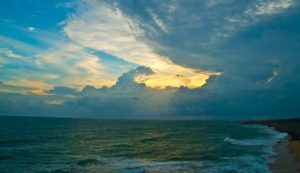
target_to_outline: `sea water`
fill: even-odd
[[[154,173],[174,172],[203,173],[266,173],[271,172],[268,167],[272,153],[272,145],[285,136],[285,134],[277,132],[269,127],[256,125],[248,125],[235,122],[205,121],[163,121],[119,120],[91,120],[56,118],[0,117],[0,173],[125,173],[141,173],[145,172]]]

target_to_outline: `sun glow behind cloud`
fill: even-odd
[[[39,42],[47,43],[45,47],[36,45],[14,37],[0,36],[0,63],[4,68],[6,77],[0,80],[8,84],[22,86],[25,80],[44,83],[44,86],[33,83],[24,83],[28,87],[37,88],[41,91],[58,86],[70,86],[79,89],[89,85],[99,88],[105,86],[112,87],[119,75],[139,66],[150,67],[154,73],[135,76],[135,82],[142,83],[151,88],[183,87],[192,88],[198,88],[204,85],[209,77],[215,75],[221,75],[221,73],[212,71],[206,71],[202,69],[206,62],[199,54],[197,59],[189,60],[189,52],[185,52],[182,57],[170,54],[169,57],[156,51],[163,50],[165,45],[152,38],[148,38],[148,32],[169,37],[168,39],[190,37],[179,37],[181,33],[189,33],[188,28],[198,28],[192,30],[203,30],[202,25],[210,23],[201,22],[201,16],[208,17],[210,8],[221,6],[225,1],[204,1],[208,6],[208,10],[201,11],[201,14],[195,14],[196,18],[189,19],[186,21],[194,21],[181,26],[187,30],[183,32],[175,29],[180,29],[174,19],[180,18],[185,16],[177,16],[175,12],[181,2],[162,3],[162,7],[167,7],[163,12],[151,6],[145,8],[148,18],[142,19],[144,14],[137,15],[126,10],[119,1],[111,2],[112,1],[81,0],[74,1],[73,5],[68,4],[72,11],[55,23],[58,28],[55,32],[39,28],[37,24],[28,24],[25,30],[28,37],[33,37]],[[243,7],[239,13],[228,13],[216,15],[221,17],[209,19],[217,24],[211,27],[211,32],[203,33],[209,37],[201,37],[201,33],[196,34],[202,45],[208,46],[216,45],[233,36],[241,30],[257,23],[268,17],[288,11],[296,2],[292,0],[282,0],[266,1],[256,0]],[[104,53],[118,61],[129,66],[123,69],[119,63],[107,63],[99,52]],[[182,12],[190,10],[182,4]],[[199,44],[189,40],[192,45],[187,47],[192,47]],[[186,42],[183,38],[182,43],[175,43],[180,45]],[[196,64],[192,64],[194,60],[199,60]],[[221,68],[207,67],[211,69],[223,69]],[[191,64],[195,68],[185,66]]]
[[[208,72],[204,72],[176,64],[166,57],[159,54],[147,44],[148,40],[144,36],[144,31],[139,26],[139,21],[129,17],[122,13],[122,11],[115,6],[111,6],[102,2],[86,1],[85,6],[88,10],[84,11],[79,9],[80,13],[71,16],[65,23],[64,31],[69,38],[83,47],[99,51],[103,51],[126,61],[139,65],[151,68],[155,74],[137,76],[135,81],[139,83],[143,83],[152,88],[181,87],[195,88],[203,86],[208,78],[212,75],[219,75],[222,73]]]
[[[168,87],[178,88],[181,87],[186,87],[192,89],[201,87],[206,84],[206,80],[208,80],[211,75],[221,75],[221,73],[215,73],[207,72],[206,74],[204,73],[193,74],[192,76],[177,75],[173,76],[170,74],[159,74],[143,75],[139,75],[135,77],[135,81],[138,83],[144,83],[147,87],[154,88],[164,89]]]

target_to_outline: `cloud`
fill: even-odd
[[[32,32],[36,29],[33,27],[29,27],[27,28],[28,32]]]
[[[64,103],[64,100],[47,100],[46,103],[49,104],[56,105],[60,105]]]
[[[241,13],[240,14],[236,13],[230,15],[225,17],[226,21],[222,23],[220,27],[216,27],[214,31],[214,35],[212,36],[210,40],[211,44],[217,44],[221,41],[229,37],[237,32],[242,28],[248,27],[264,19],[264,17],[270,16],[276,14],[283,12],[289,8],[294,4],[294,0],[280,0],[268,1],[258,0],[260,1],[255,1],[246,6],[245,10]]]
[[[92,1],[87,3],[85,7],[87,10],[76,15],[71,16],[66,23],[64,30],[70,39],[84,47],[105,52],[130,62],[143,66],[149,67],[157,74],[144,77],[139,77],[144,79],[138,81],[144,83],[150,87],[160,87],[160,83],[168,83],[161,87],[162,88],[166,86],[175,87],[182,86],[194,88],[195,87],[200,87],[204,84],[206,79],[213,75],[219,75],[219,73],[198,70],[179,65],[174,63],[168,58],[159,54],[147,44],[147,40],[144,36],[144,31],[139,27],[139,23],[122,12],[119,8],[103,3],[99,3]],[[181,79],[173,77],[177,75],[184,75],[190,82],[176,82],[177,80],[181,81]],[[166,76],[174,80],[165,81]],[[198,83],[195,80],[201,79],[202,82]]]
[[[123,74],[119,79],[117,83],[111,88],[104,87],[99,89],[90,86],[86,86],[81,92],[73,88],[58,86],[50,90],[46,91],[47,95],[25,95],[2,93],[0,95],[0,106],[1,104],[0,113],[2,115],[22,115],[26,114],[33,115],[40,115],[49,116],[53,115],[66,116],[80,116],[104,118],[138,118],[142,119],[157,118],[167,118],[171,114],[172,110],[168,105],[170,97],[174,90],[153,90],[148,88],[143,84],[137,84],[134,80],[135,76],[141,73],[151,73],[151,69],[143,67],[140,67]],[[76,96],[77,97],[68,97],[71,95]],[[31,101],[26,102],[27,98]]]
[[[38,37],[49,46],[46,50],[34,49],[28,44],[9,38],[0,37],[0,45],[7,48],[17,55],[23,56],[29,59],[28,52],[33,52],[32,61],[27,62],[5,57],[14,66],[0,64],[1,81],[7,86],[0,87],[0,114],[30,115],[65,116],[111,118],[187,119],[191,118],[220,119],[283,118],[299,116],[300,92],[300,80],[299,35],[300,23],[296,22],[300,15],[299,2],[287,0],[259,0],[249,1],[229,0],[181,1],[177,0],[169,1],[154,0],[135,2],[114,0],[105,2],[93,1],[84,1],[78,4],[77,13],[71,14],[62,24],[63,32],[49,34],[41,33],[40,29],[30,34]],[[160,28],[151,16],[148,9],[164,24],[168,32]],[[18,94],[4,93],[13,85],[18,87],[10,91]],[[22,79],[29,81],[21,90]],[[48,84],[47,86],[37,85],[34,81]],[[120,65],[127,68],[115,72]],[[120,63],[109,63],[119,59]],[[20,65],[26,63],[27,69]],[[34,85],[45,88],[29,87]],[[9,81],[15,81],[15,83],[5,83]],[[140,65],[145,67],[133,68]]]
[[[169,32],[169,31],[167,27],[164,22],[160,19],[159,18],[157,15],[150,10],[149,9],[149,13],[152,18],[152,19],[159,28],[163,31],[167,33]],[[171,9],[171,12],[174,8],[171,7],[170,11]]]
[[[266,81],[266,83],[269,83],[273,81],[278,74],[278,72],[274,70],[271,77],[269,77]]]
[[[100,59],[99,55],[93,51],[86,50],[84,47],[75,44],[71,41],[66,40],[66,38],[54,36],[52,34],[39,30],[32,35],[44,43],[47,43],[49,47],[45,49],[39,48],[28,43],[2,36],[0,36],[1,43],[0,44],[0,56],[2,67],[1,71],[5,71],[3,78],[9,82],[17,82],[21,80],[34,80],[45,83],[49,86],[60,85],[70,85],[74,87],[80,88],[86,85],[92,85],[97,87],[106,86],[110,86],[114,84],[116,79],[120,72],[111,72],[111,70],[104,66]],[[43,89],[47,89],[50,87],[42,88]],[[110,65],[109,63],[104,65]]]
[[[3,82],[0,82],[0,88],[1,92],[7,93],[11,93],[26,94],[30,93],[32,90],[36,90],[36,88],[22,86],[18,86],[7,84]]]
[[[38,53],[42,50],[41,49],[30,44],[20,41],[16,39],[12,38],[2,35],[0,35],[0,46],[3,48],[8,48],[6,49],[12,48],[20,50],[22,50],[24,53],[32,55],[33,54]]]
[[[267,2],[261,1],[259,5],[256,6],[256,10],[255,14],[260,15],[273,14],[281,12],[292,6],[294,2],[294,0],[278,0],[274,1],[271,1]]]
[[[19,86],[26,87],[32,87],[40,89],[44,88],[47,89],[47,88],[50,89],[51,87],[52,86],[48,84],[40,81],[31,80],[21,79],[20,80],[8,82],[6,82],[7,84]]]
[[[80,92],[76,89],[71,87],[59,86],[55,86],[54,88],[47,91],[48,95],[49,94],[60,96],[74,97],[78,95],[79,93]]]
[[[24,57],[15,53],[11,50],[6,48],[0,48],[0,55],[10,58],[16,58],[17,59],[22,58]]]
[[[295,97],[294,90],[298,86],[285,86],[286,90],[271,90],[267,88],[256,88],[251,90],[247,89],[241,90],[240,86],[236,86],[232,89],[232,84],[225,74],[224,76],[210,78],[204,87],[192,90],[185,88],[176,89],[172,88],[167,88],[163,90],[151,89],[145,86],[145,84],[139,84],[134,81],[136,76],[143,74],[153,74],[152,70],[146,67],[139,67],[120,76],[114,86],[110,88],[104,87],[98,89],[91,86],[86,86],[80,91],[73,88],[58,86],[50,90],[46,91],[47,95],[25,95],[0,93],[0,115],[26,115],[53,116],[90,117],[120,119],[184,119],[240,119],[285,117],[288,114],[290,118],[298,115],[292,114],[300,111],[297,105],[299,97]],[[29,102],[24,100],[30,100]]]
[[[59,48],[54,49],[50,49],[44,52],[37,55],[38,59],[36,61],[40,67],[53,70],[55,69],[66,79],[60,85],[66,85],[75,87],[80,88],[86,85],[92,85],[97,87],[106,86],[112,86],[115,82],[114,75],[108,74],[107,70],[101,62],[101,58],[90,51],[87,50],[82,46],[66,42],[68,43],[62,43]]]

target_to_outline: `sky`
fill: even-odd
[[[300,2],[293,0],[173,0],[166,1],[154,0],[55,0],[48,1],[30,0],[2,0],[0,8],[0,115],[9,116],[35,116],[126,119],[241,119],[300,118],[300,23]]]

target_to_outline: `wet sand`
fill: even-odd
[[[292,152],[293,153],[296,155],[295,158],[296,161],[300,163],[300,142],[298,141],[291,141],[289,145],[289,148]]]
[[[289,136],[275,144],[273,149],[276,154],[274,158],[274,162],[270,165],[271,170],[275,173],[300,173],[300,119],[285,119],[281,120],[265,120],[255,121],[245,122],[248,124],[260,124],[275,128],[277,131],[288,133]]]
[[[272,172],[277,173],[300,173],[300,163],[295,160],[295,155],[292,151],[291,153],[290,145],[291,145],[290,141],[290,137],[289,136],[275,144],[273,149],[276,154],[273,159],[274,159],[274,162],[269,165]]]

